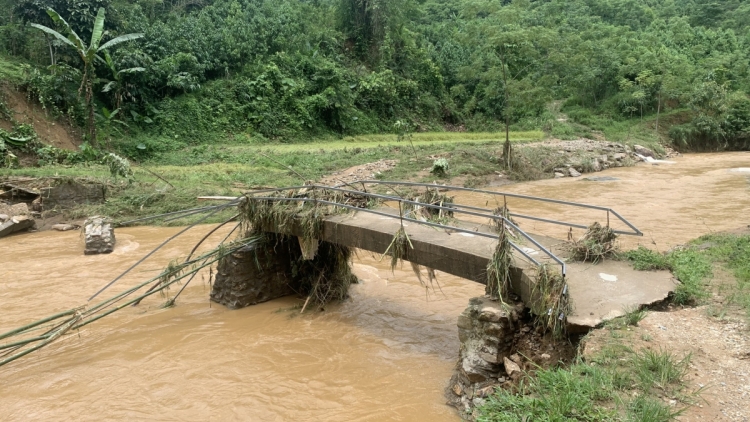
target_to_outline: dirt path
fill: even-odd
[[[740,315],[720,319],[710,315],[711,305],[698,307],[672,310],[662,312],[652,311],[637,326],[625,331],[623,342],[634,349],[667,350],[679,358],[690,355],[689,371],[686,377],[688,384],[687,393],[699,391],[699,398],[677,419],[681,421],[750,421],[750,336],[748,332],[748,325]],[[607,328],[593,331],[586,340],[584,356],[589,356],[599,350],[612,339],[612,334]],[[676,406],[679,397],[662,397],[664,401]]]

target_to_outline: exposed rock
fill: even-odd
[[[62,223],[60,224],[56,224],[51,227],[54,230],[61,231],[65,231],[76,230],[80,228],[81,227],[75,224],[70,224]]]
[[[15,216],[26,215],[30,214],[28,206],[26,203],[20,203],[12,205],[8,205],[6,204],[0,203],[0,214],[3,214],[7,216],[6,220],[11,217]]]
[[[569,167],[571,168],[568,168],[568,174],[572,177],[577,177],[581,176],[581,173],[574,168],[573,167]]]
[[[114,231],[111,222],[107,217],[95,216],[87,219],[84,223],[84,230],[85,248],[84,252],[86,255],[111,253],[114,249],[116,241]]]
[[[516,330],[516,326],[513,321],[517,320],[516,309],[505,307],[501,304],[484,297],[470,299],[469,305],[459,317],[457,323],[461,345],[458,363],[450,385],[449,400],[451,404],[459,407],[467,405],[463,399],[468,398],[469,408],[474,397],[485,397],[492,392],[493,386],[498,384],[497,379],[506,376],[502,365],[503,359],[510,356]]]
[[[4,222],[8,220],[10,217],[9,215],[5,214],[0,214],[0,222]]]
[[[641,155],[645,157],[650,157],[655,158],[654,152],[651,150],[642,146],[638,145],[634,145],[633,148],[635,153]]]
[[[477,390],[476,395],[477,397],[484,398],[488,397],[494,392],[495,388],[495,387],[491,385]]]
[[[11,202],[27,202],[29,203],[39,198],[40,194],[38,191],[14,184],[9,183],[0,183],[0,197]]]
[[[552,357],[549,354],[545,353],[544,352],[541,356],[542,359],[544,360],[548,360]]]
[[[596,158],[592,160],[592,167],[594,171],[598,172],[602,170],[602,166],[598,158]]]
[[[0,238],[19,231],[26,230],[33,228],[35,224],[35,222],[31,217],[27,216],[20,215],[12,217],[0,225]]]
[[[510,377],[513,377],[514,372],[515,373],[520,373],[521,369],[519,365],[508,358],[506,356],[503,360],[503,364],[505,369],[506,374]]]
[[[463,388],[461,384],[459,383],[455,383],[452,388],[453,393],[457,396],[459,396],[463,395]]]
[[[564,174],[559,172],[555,172],[554,175],[554,176],[556,179],[559,178],[564,178],[565,176]]]
[[[621,161],[627,158],[627,154],[625,153],[615,153],[617,154],[613,154],[613,159],[617,161]]]

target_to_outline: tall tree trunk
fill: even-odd
[[[506,137],[503,149],[503,156],[505,163],[504,163],[507,170],[511,170],[512,164],[512,149],[509,138],[509,119],[510,115],[509,98],[509,91],[507,81],[506,65],[505,61],[504,48],[501,46],[501,64],[503,72],[504,89],[505,99],[504,109],[505,119],[505,129]]]
[[[51,66],[54,66],[55,64],[54,49],[53,51],[52,39],[51,39],[45,35],[45,38],[47,42],[49,50],[51,63]]]
[[[93,83],[90,78],[86,84],[86,100],[88,108],[88,115],[89,134],[90,142],[92,146],[97,146],[96,132],[93,97]]]
[[[656,126],[656,133],[657,139],[658,141],[660,137],[659,134],[659,122],[661,103],[661,88],[658,93],[657,105]]]

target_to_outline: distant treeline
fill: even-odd
[[[419,129],[437,129],[446,125],[463,126],[470,130],[498,129],[507,115],[518,128],[537,128],[549,121],[549,103],[560,99],[566,112],[584,122],[591,114],[617,120],[657,115],[668,110],[685,109],[686,117],[668,131],[673,141],[703,148],[748,148],[750,142],[750,1],[658,0],[47,0],[0,0],[0,48],[4,54],[32,64],[23,85],[44,105],[83,124],[85,108],[79,95],[81,60],[66,45],[25,24],[30,22],[55,27],[45,10],[48,6],[60,13],[83,39],[90,36],[97,9],[105,7],[107,37],[130,33],[145,33],[145,37],[113,48],[111,61],[97,63],[96,109],[119,110],[118,118],[126,121],[131,130],[178,137],[184,142],[206,142],[229,133],[281,139],[337,134],[391,132],[396,120],[412,122]]]

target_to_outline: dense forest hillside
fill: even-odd
[[[420,130],[490,130],[502,127],[506,117],[515,128],[557,130],[550,104],[559,104],[571,120],[595,129],[604,122],[649,117],[658,126],[661,113],[682,109],[679,119],[670,119],[668,136],[677,145],[716,149],[750,148],[750,1],[654,0],[153,0],[0,0],[0,49],[3,59],[25,63],[19,84],[50,111],[67,116],[81,126],[87,125],[86,95],[80,95],[85,66],[73,47],[28,24],[36,22],[68,35],[62,22],[51,19],[44,9],[53,7],[87,45],[99,7],[106,11],[102,44],[122,34],[140,33],[144,36],[100,51],[93,65],[92,89],[98,132],[139,143],[158,135],[164,148],[233,137],[288,141],[302,138],[388,132],[405,125]]]

